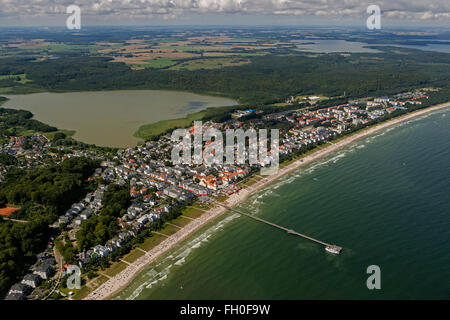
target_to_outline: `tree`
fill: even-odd
[[[65,139],[67,137],[66,134],[65,134],[61,132],[56,132],[58,133],[55,133],[53,137],[53,141],[56,141]]]

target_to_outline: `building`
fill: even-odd
[[[25,284],[33,288],[36,288],[40,284],[42,279],[41,278],[39,275],[30,273],[30,274],[25,275],[25,276],[22,281],[22,284]]]
[[[92,215],[92,209],[88,209],[84,210],[80,215],[80,218],[84,220],[85,220],[89,219]]]
[[[9,293],[5,299],[6,300],[26,300],[26,298],[24,294],[20,293]]]
[[[94,247],[94,252],[98,254],[99,256],[104,257],[108,256],[110,252],[110,250],[104,246],[98,245]]]
[[[38,275],[39,276],[43,279],[48,279],[51,275],[53,272],[53,270],[51,266],[49,265],[40,265],[42,266],[38,266],[34,272],[34,274]]]
[[[19,294],[27,296],[30,292],[31,294],[32,289],[33,288],[28,285],[23,283],[17,283],[11,287],[9,293],[7,294]]]
[[[374,102],[379,103],[386,103],[390,101],[390,99],[388,97],[384,96],[382,97],[376,98],[375,97]]]

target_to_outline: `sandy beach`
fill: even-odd
[[[87,296],[84,300],[100,300],[110,298],[125,287],[147,266],[163,255],[167,253],[175,246],[180,243],[202,227],[225,213],[227,210],[220,206],[215,206],[199,217],[149,251],[121,272],[107,281]],[[337,150],[354,142],[359,139],[400,123],[450,106],[450,102],[410,113],[405,115],[370,127],[342,139],[335,143],[330,143],[325,147],[289,164],[281,169],[275,174],[267,177],[231,196],[224,203],[226,206],[233,207],[245,201],[253,193],[267,186],[281,177]]]

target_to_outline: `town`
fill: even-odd
[[[56,296],[69,298],[74,292],[64,293],[60,289],[70,263],[75,263],[83,270],[90,270],[101,260],[107,260],[139,235],[146,235],[158,229],[154,226],[172,212],[194,203],[206,207],[213,201],[231,196],[244,187],[241,182],[255,174],[266,163],[233,165],[217,163],[196,165],[192,164],[172,164],[171,159],[172,141],[169,133],[153,141],[149,141],[137,147],[106,152],[99,149],[88,149],[59,146],[41,134],[37,133],[27,137],[11,135],[8,142],[0,146],[0,152],[14,158],[14,163],[0,164],[0,182],[10,168],[32,169],[51,163],[60,163],[69,158],[83,157],[98,160],[100,165],[89,179],[97,188],[59,214],[58,219],[50,226],[57,234],[50,239],[46,250],[36,256],[36,262],[22,280],[11,287],[6,299],[12,300],[35,299],[47,299],[55,290],[61,294]],[[234,111],[229,120],[219,123],[208,120],[202,124],[202,131],[212,128],[221,130],[275,128],[280,129],[280,140],[279,153],[281,161],[287,161],[319,145],[327,143],[353,131],[414,109],[427,102],[434,90],[424,89],[384,97],[359,100],[322,108],[317,106],[318,97],[314,96],[307,98],[309,104],[296,107],[294,96],[286,101],[286,111],[271,113],[255,107]],[[113,216],[116,226],[110,238],[101,243],[95,242],[74,249],[75,255],[67,260],[57,247],[75,244],[86,243],[82,238],[83,230],[91,220],[101,215],[107,204],[108,192],[113,186],[125,190],[129,195],[129,202],[119,217]],[[11,221],[17,220],[14,215],[19,208],[13,208],[2,216]],[[192,136],[196,128],[191,127],[189,132]],[[213,142],[206,140],[205,146]]]

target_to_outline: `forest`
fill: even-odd
[[[64,161],[59,165],[55,165],[36,169],[32,171],[26,171],[19,169],[10,169],[5,176],[5,180],[0,186],[0,199],[5,199],[10,204],[21,206],[20,210],[13,214],[15,217],[28,220],[34,219],[37,214],[31,209],[36,206],[42,208],[40,217],[45,217],[50,224],[56,217],[64,212],[71,204],[76,202],[81,198],[92,188],[87,181],[87,178],[92,175],[95,169],[98,165],[97,161],[84,158],[71,158]]]
[[[38,218],[28,223],[17,223],[6,221],[0,221],[0,297],[6,294],[12,284],[19,280],[30,266],[36,261],[36,254],[43,251],[46,247],[51,231],[46,220]]]
[[[30,172],[18,169],[11,170],[5,175],[6,180],[0,185],[0,202],[12,204],[20,206],[20,210],[13,214],[12,218],[28,220],[28,223],[16,223],[0,220],[0,296],[5,294],[11,285],[21,277],[35,260],[36,255],[44,250],[53,231],[49,226],[55,219],[73,204],[85,196],[88,191],[96,187],[88,185],[87,178],[92,175],[98,165],[96,161],[84,158],[70,158],[60,164],[37,169]]]
[[[57,128],[43,123],[37,120],[32,119],[33,115],[31,112],[23,110],[19,110],[3,108],[0,108],[0,135],[11,136],[15,135],[21,130],[31,130],[37,132],[53,132],[57,131]]]
[[[450,83],[450,60],[448,54],[415,50],[383,47],[381,53],[343,55],[339,54],[331,54],[312,56],[306,54],[274,55],[251,57],[251,63],[242,66],[228,67],[217,70],[207,70],[203,69],[191,71],[159,70],[152,69],[132,70],[123,63],[111,63],[110,58],[75,55],[63,56],[58,59],[49,59],[38,62],[31,58],[15,57],[2,59],[0,66],[0,75],[25,74],[31,82],[24,84],[16,84],[15,90],[19,92],[24,90],[35,91],[81,91],[127,89],[156,89],[181,90],[225,96],[238,100],[240,103],[257,105],[283,101],[291,95],[322,94],[328,96],[340,96],[345,93],[348,98],[387,95],[425,86],[444,87]]]

